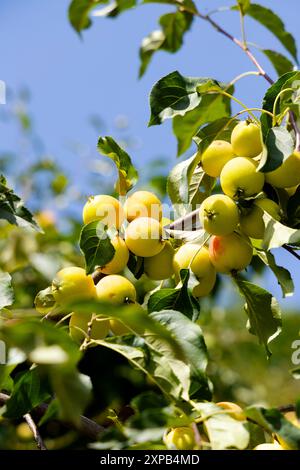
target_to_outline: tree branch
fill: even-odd
[[[283,248],[291,254],[297,259],[300,260],[300,256],[293,248],[288,245],[286,245],[286,244],[281,247]]]
[[[260,64],[256,58],[253,54],[249,49],[248,46],[227,31],[220,25],[212,19],[209,15],[205,15],[199,12],[198,11],[197,16],[203,20],[211,24],[218,32],[222,34],[229,39],[246,53],[246,54],[251,61],[256,67],[260,75],[271,85],[274,83],[273,79],[270,77]],[[295,119],[294,113],[291,111],[289,111],[289,115],[290,121],[295,133],[296,141],[296,150],[300,152],[300,130]]]
[[[94,421],[84,416],[81,415],[79,424],[77,427],[74,423],[66,422],[61,423],[68,428],[74,429],[83,435],[87,437],[92,440],[97,440],[100,433],[104,432],[104,427],[100,426]],[[46,412],[48,408],[48,404],[41,404],[33,410],[32,415],[33,413],[39,418],[43,416]],[[0,406],[4,405],[10,398],[10,396],[4,393],[0,393]]]
[[[249,58],[256,67],[260,75],[264,77],[266,81],[267,81],[271,84],[275,83],[270,76],[266,72],[260,64],[253,54],[249,49],[247,45],[243,44],[240,40],[236,38],[230,33],[212,19],[209,15],[205,15],[199,12],[198,12],[197,16],[202,19],[210,23],[217,31],[225,36],[233,42],[246,53]]]
[[[39,450],[47,450],[47,447],[46,447],[38,429],[38,428],[32,417],[29,413],[28,413],[24,415],[24,418],[28,425],[33,435],[35,441]]]

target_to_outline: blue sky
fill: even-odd
[[[82,41],[67,22],[67,7],[71,0],[0,0],[0,54],[1,60],[0,79],[5,81],[13,91],[27,85],[32,95],[30,110],[38,133],[44,142],[46,151],[57,158],[74,178],[82,179],[89,170],[89,162],[84,160],[84,155],[89,159],[98,158],[95,150],[98,134],[89,122],[90,116],[98,114],[106,124],[105,134],[117,133],[115,124],[117,116],[126,116],[130,125],[129,130],[135,141],[131,154],[135,164],[141,169],[145,162],[161,156],[167,157],[171,167],[176,161],[176,142],[171,132],[171,123],[148,128],[147,123],[149,116],[148,95],[151,88],[158,79],[176,69],[184,75],[195,76],[210,76],[226,82],[239,74],[254,68],[245,55],[236,47],[201,20],[195,21],[191,31],[186,35],[184,47],[175,56],[162,52],[156,54],[145,76],[138,81],[138,49],[142,38],[157,27],[157,19],[160,13],[172,11],[171,5],[146,5],[125,13],[116,19],[95,18],[93,27],[83,33]],[[288,28],[297,39],[299,27],[299,2],[295,0],[267,0],[259,2],[279,13]],[[237,95],[250,106],[259,106],[267,86],[264,80],[249,76],[238,83]],[[267,48],[284,51],[274,37],[251,19],[247,19],[248,39]],[[0,150],[17,150],[16,130],[0,122]],[[231,12],[226,12],[215,16],[227,29],[239,36],[238,14]],[[277,257],[282,264],[288,264],[295,277],[300,268],[288,254],[282,253]],[[207,0],[196,4],[204,11],[223,6],[223,2]],[[262,56],[261,61],[271,75],[275,78],[275,71]],[[278,294],[271,277],[266,277],[264,284]],[[74,142],[80,143],[84,150],[80,155],[72,149]],[[300,292],[293,298],[299,301]],[[292,300],[285,301],[288,306]]]

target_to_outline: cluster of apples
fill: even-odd
[[[164,436],[164,442],[167,448],[171,450],[197,450],[198,448],[196,441],[195,431],[192,426],[173,427],[167,431]],[[252,450],[292,450],[288,442],[278,435],[276,434],[270,436],[270,442],[264,442],[255,446]],[[215,404],[222,410],[227,413],[234,419],[238,421],[246,422],[246,417],[244,412],[238,404],[230,402],[220,402]],[[295,412],[293,411],[284,414],[286,420],[288,421],[298,428],[300,427],[300,422]],[[207,439],[208,434],[206,430],[205,421],[203,427],[200,431],[201,438],[201,442],[204,448],[210,448],[210,445]]]
[[[99,266],[98,271],[103,276],[95,287],[92,277],[87,275],[82,268],[68,267],[57,273],[52,285],[53,296],[59,305],[80,298],[94,298],[115,304],[136,303],[136,291],[133,284],[124,273],[129,260],[130,254],[143,259],[144,272],[151,279],[156,281],[174,278],[177,284],[180,280],[180,269],[190,269],[199,282],[193,288],[193,295],[198,298],[208,295],[215,285],[217,272],[230,274],[243,270],[250,264],[253,254],[252,239],[263,239],[265,229],[264,212],[269,213],[275,220],[281,220],[281,208],[276,202],[266,197],[263,189],[266,181],[276,188],[285,188],[292,189],[300,183],[300,153],[295,151],[277,170],[265,174],[257,170],[262,150],[261,132],[258,124],[254,122],[242,121],[233,128],[231,142],[216,140],[202,153],[197,154],[198,163],[208,175],[219,179],[223,194],[215,194],[208,197],[203,201],[199,209],[199,218],[205,231],[210,235],[209,245],[200,246],[196,243],[184,243],[175,250],[173,241],[166,234],[164,228],[172,221],[163,217],[162,204],[155,194],[148,191],[135,191],[122,203],[110,195],[96,195],[89,198],[83,209],[83,221],[85,225],[97,220],[114,231],[111,241],[115,251],[112,259],[104,266]],[[128,330],[119,320],[98,319],[93,323],[92,338],[104,338],[110,329],[116,335],[126,334]],[[70,324],[71,335],[81,341],[88,328],[90,315],[84,315],[74,312],[71,317]]]

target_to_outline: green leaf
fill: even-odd
[[[69,306],[68,310],[71,311],[89,312],[93,312],[96,314],[108,316],[119,320],[132,330],[132,332],[138,335],[143,335],[144,330],[148,330],[160,336],[161,340],[166,343],[174,350],[174,354],[176,354],[180,357],[182,353],[180,346],[176,339],[172,336],[168,330],[158,322],[153,320],[146,311],[142,309],[140,305],[136,304],[122,305],[113,305],[109,303],[100,302],[96,301],[91,301],[77,302]]]
[[[268,356],[272,355],[268,346],[270,342],[276,338],[281,331],[281,314],[280,309],[276,300],[268,291],[256,285],[238,278],[234,278],[241,294],[246,299],[245,310],[249,319],[249,331],[258,337],[260,343],[264,344]]]
[[[20,197],[15,194],[12,189],[7,186],[6,180],[2,174],[0,177],[0,219],[6,220],[11,224],[19,226],[23,228],[30,228],[42,232],[42,231],[34,219],[30,211],[24,206],[23,202]]]
[[[198,14],[197,8],[195,4],[192,0],[144,0],[141,2],[145,4],[150,3],[157,3],[170,4],[175,6],[181,9],[182,10],[190,12],[194,14]]]
[[[51,368],[51,381],[59,406],[59,414],[62,420],[78,425],[80,421],[80,416],[84,411],[91,399],[92,384],[89,377],[79,373],[75,370],[66,371],[62,368],[56,367]]]
[[[20,418],[25,414],[29,412],[34,408],[50,397],[47,381],[41,379],[37,368],[35,368],[17,376],[15,384],[11,396],[6,405],[6,411],[4,416],[10,419],[16,419]]]
[[[300,228],[300,188],[299,185],[295,193],[289,198],[286,211],[287,211],[288,221],[287,225],[290,227]]]
[[[200,314],[200,307],[199,303],[191,294],[189,286],[190,273],[188,269],[183,269],[180,273],[182,285],[180,288],[167,288],[158,290],[151,295],[148,302],[148,309],[150,313],[155,311],[157,312],[163,310],[175,310],[180,312],[195,322]],[[200,282],[196,280],[196,283]]]
[[[250,0],[237,0],[238,6],[242,14],[245,15],[250,7]]]
[[[276,277],[279,284],[282,290],[283,297],[293,296],[294,291],[294,285],[293,280],[289,271],[285,268],[277,265],[275,259],[273,255],[270,251],[257,250],[256,253],[259,258],[263,261],[263,263],[271,269]]]
[[[199,160],[198,154],[196,152],[192,157],[177,164],[170,172],[167,181],[167,191],[172,204],[177,206],[177,208],[182,212],[178,215],[185,215],[186,210],[191,211],[191,205],[201,203],[203,199],[210,195],[215,183],[215,179],[205,174],[201,166],[198,166]],[[183,207],[187,204],[187,208]]]
[[[66,330],[61,328],[57,328],[54,324],[45,321],[41,322],[39,317],[31,318],[25,318],[20,319],[15,323],[7,323],[1,327],[0,331],[1,337],[6,343],[8,347],[12,347],[17,348],[25,353],[29,357],[35,349],[44,346],[59,346],[64,350],[68,357],[68,366],[71,368],[75,366],[81,357],[81,354],[78,348]]]
[[[265,230],[263,242],[263,247],[267,250],[280,247],[286,244],[296,244],[300,242],[300,230],[294,229],[284,225],[271,217],[266,211],[264,211],[263,218],[265,225]]]
[[[98,148],[99,152],[113,160],[118,170],[119,174],[118,188],[120,195],[125,195],[136,183],[138,179],[138,173],[133,165],[130,157],[115,141],[112,137],[106,136],[108,137],[100,137],[98,141]]]
[[[101,4],[108,3],[108,0],[72,0],[71,5],[70,3],[68,14],[70,22],[74,29],[79,33],[84,29],[88,29],[91,25],[91,21],[89,15],[92,9]]]
[[[230,117],[223,117],[212,122],[202,127],[199,130],[193,139],[196,143],[200,152],[203,153],[206,149],[213,141],[218,139],[225,140],[230,142],[231,135],[233,128],[237,125],[237,120]]]
[[[10,305],[14,302],[14,294],[11,282],[12,281],[11,277],[8,273],[0,271],[0,309],[2,309]]]
[[[81,232],[79,246],[85,257],[87,275],[88,274],[92,273],[96,268],[105,266],[109,262],[111,261],[115,253],[115,249],[112,244],[109,232],[102,223],[96,220],[84,226]]]
[[[203,87],[202,97],[197,107],[182,116],[179,115],[174,118],[173,125],[173,130],[178,142],[177,152],[179,156],[186,151],[190,146],[193,138],[201,126],[208,123],[224,117],[229,117],[231,113],[230,99],[226,96],[223,95],[217,92],[228,86],[222,84],[218,87],[211,90],[207,90],[208,94],[204,94],[207,93]],[[232,87],[226,91],[232,94]]]
[[[151,343],[151,350],[155,351],[161,355],[171,367],[175,375],[181,377],[181,383],[183,388],[181,394],[182,398],[186,400],[190,396],[196,399],[209,399],[211,392],[209,383],[206,375],[207,359],[207,351],[203,336],[202,331],[199,325],[193,322],[180,312],[172,310],[162,310],[164,311],[150,313],[150,317],[165,327],[176,338],[184,354],[184,359],[175,361],[173,352],[163,344],[160,337],[151,333],[146,335],[147,343]]]
[[[269,129],[265,137],[264,142],[267,149],[267,153],[263,154],[263,157],[262,157],[258,167],[258,170],[266,172],[278,168],[282,163],[285,160],[293,153],[294,149],[294,140],[291,133],[284,127],[274,127]]]
[[[150,94],[150,101],[151,115],[149,123],[149,126],[160,124],[166,119],[175,117],[176,116],[184,115],[189,111],[197,107],[201,100],[202,99],[201,94],[206,93],[212,90],[214,85],[214,90],[221,85],[209,78],[198,78],[184,77],[177,70],[160,79],[153,87]]]
[[[275,134],[271,116],[265,113],[262,113],[260,118],[263,141],[265,146],[259,166],[259,170],[265,172],[273,171],[280,166],[284,158],[287,158],[286,153],[291,143],[290,139],[287,135],[287,131],[283,130],[277,131]],[[289,81],[298,79],[299,72],[288,72],[282,76],[272,85],[269,88],[264,96],[262,108],[267,111],[273,113],[273,109],[275,101],[279,93],[283,91],[284,89],[289,88]],[[286,110],[281,106],[281,99],[279,98],[277,106],[276,113],[280,113]],[[275,157],[273,157],[273,151],[275,148]],[[279,127],[276,129],[283,129]],[[281,138],[283,142],[281,144]]]
[[[283,414],[276,408],[266,409],[262,407],[258,406],[252,406],[245,409],[246,416],[257,423],[264,428],[264,429],[281,437],[291,449],[298,450],[300,449],[300,429],[293,424],[285,418]]]
[[[197,154],[195,154],[188,159],[181,162],[174,167],[169,174],[167,181],[167,191],[170,198],[172,204],[189,204],[189,184],[191,180],[193,174],[198,164]]]
[[[125,11],[136,6],[136,0],[114,0],[109,3],[109,5],[93,12],[93,17],[109,17],[113,18]]]
[[[185,32],[189,30],[193,19],[193,15],[182,11],[176,11],[176,12],[163,15],[160,19],[159,22],[162,29],[153,32],[143,40],[140,50],[140,56],[141,62],[139,74],[140,78],[144,74],[154,52],[158,50],[164,50],[173,53],[179,50],[182,45]]]
[[[280,76],[286,73],[287,72],[292,71],[294,66],[292,62],[282,54],[276,51],[275,51],[268,49],[262,49],[262,52],[267,56],[274,67],[278,75]]]
[[[207,432],[212,450],[218,450],[236,448],[242,450],[247,448],[250,438],[245,422],[239,421],[235,419],[227,413],[224,413],[224,409],[212,403],[195,403],[195,409],[200,412],[204,422],[204,426]]]
[[[188,193],[188,197],[190,205],[191,203],[193,210],[198,205],[202,203],[204,199],[206,199],[211,193],[216,183],[216,179],[206,174],[201,166],[197,166],[192,175],[189,182]]]
[[[139,78],[143,76],[149,64],[154,53],[160,49],[164,43],[165,39],[164,33],[160,30],[156,30],[152,32],[147,36],[143,40],[139,52],[140,61]]]
[[[246,12],[247,14],[267,28],[271,33],[273,33],[295,60],[297,63],[297,49],[295,40],[291,34],[285,30],[285,26],[280,17],[279,17],[271,10],[261,5],[257,4],[251,4]]]

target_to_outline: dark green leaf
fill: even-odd
[[[290,139],[287,135],[285,130],[282,131],[277,131],[277,135],[275,134],[271,116],[265,113],[262,113],[260,118],[261,124],[262,135],[265,146],[259,166],[260,171],[267,172],[272,171],[279,167],[282,162],[282,158],[286,158],[286,150],[290,144]],[[274,84],[270,86],[265,95],[263,101],[263,109],[272,113],[275,101],[279,93],[288,87],[289,80],[297,79],[299,72],[288,72],[280,77]],[[286,108],[282,109],[280,98],[277,103],[277,108],[274,112],[279,113],[285,111]],[[276,151],[274,159],[272,152],[275,146]],[[283,145],[283,149],[277,149],[277,145]],[[282,144],[280,144],[281,138],[281,132],[283,140]],[[272,147],[269,149],[269,145]]]
[[[263,247],[267,250],[280,247],[286,244],[296,244],[300,242],[300,230],[294,229],[283,224],[274,219],[265,211],[264,212],[263,218],[265,225],[265,230],[263,242]]]
[[[137,257],[131,253],[130,252],[128,264],[127,266],[136,279],[138,279],[143,275],[144,271],[144,258],[140,257]]]
[[[136,7],[136,0],[114,0],[110,2],[108,6],[104,7],[101,9],[94,12],[93,15],[95,17],[109,17],[113,18],[117,16],[124,11],[134,7],[135,5]]]
[[[98,141],[98,149],[100,153],[107,156],[113,160],[118,170],[119,174],[118,188],[120,195],[125,195],[136,183],[138,179],[138,175],[137,171],[133,165],[130,157],[115,141],[112,137],[106,136],[108,137],[100,137]]]
[[[289,296],[293,295],[294,291],[294,284],[290,272],[286,268],[277,265],[274,257],[272,253],[268,251],[257,250],[257,254],[262,261],[272,270],[277,279],[278,283],[282,289],[282,293],[283,297]]]
[[[91,222],[83,227],[80,237],[80,248],[85,257],[87,275],[91,273],[98,267],[103,267],[110,261],[111,261],[115,253],[115,249],[112,245],[110,235],[103,224],[97,220]]]
[[[193,18],[192,14],[180,11],[163,15],[159,21],[161,28],[161,30],[154,31],[143,40],[140,50],[140,56],[141,62],[139,74],[140,78],[144,74],[154,52],[158,50],[164,50],[173,53],[179,50],[182,45],[185,32],[189,30]]]
[[[17,376],[11,397],[6,405],[5,417],[12,419],[18,419],[49,398],[49,389],[46,381],[41,379],[37,368],[35,368]]]
[[[238,6],[242,14],[245,15],[250,7],[250,0],[237,0]]]
[[[300,428],[294,425],[284,417],[284,416],[279,410],[274,408],[270,409],[266,409],[262,407],[258,406],[252,406],[245,409],[245,412],[248,417],[260,425],[269,432],[274,433],[281,437],[290,448],[296,450],[300,450]]]
[[[202,127],[197,133],[193,140],[197,143],[200,152],[203,153],[206,149],[213,141],[218,139],[225,140],[229,142],[233,128],[235,127],[237,123],[236,119],[233,119],[229,117],[223,117],[212,122]]]
[[[289,199],[287,205],[288,226],[291,227],[300,228],[300,187],[299,185],[296,191]]]
[[[0,309],[1,309],[8,306],[12,304],[14,300],[14,294],[11,282],[11,277],[8,273],[4,272],[0,272]]]
[[[41,230],[28,209],[23,205],[23,201],[7,186],[6,180],[2,174],[0,177],[0,219],[6,220],[11,224],[19,226],[25,228],[30,228],[38,231],[42,231]]]
[[[208,123],[224,117],[229,117],[231,113],[230,99],[218,92],[227,86],[222,84],[222,89],[219,85],[215,90],[214,88],[206,90],[202,88],[202,97],[197,107],[182,116],[179,115],[174,118],[173,125],[173,132],[177,138],[178,144],[177,152],[179,156],[186,151],[190,146],[193,138],[201,126]],[[226,91],[232,94],[232,88]],[[198,88],[198,92],[199,94],[201,89]]]
[[[249,331],[258,337],[259,341],[265,346],[268,356],[271,354],[268,345],[271,341],[277,337],[281,330],[281,314],[280,309],[276,300],[268,291],[256,285],[238,278],[234,278],[241,294],[246,299],[245,310],[249,319]]]
[[[291,133],[284,127],[274,127],[269,129],[265,137],[264,142],[267,149],[267,152],[264,153],[259,164],[258,169],[264,171],[271,171],[279,167],[282,163],[285,160],[293,153],[294,149],[294,140]]]
[[[64,421],[73,423],[78,426],[80,420],[80,416],[84,411],[91,399],[92,384],[88,376],[79,373],[75,370],[66,371],[58,367],[53,367],[51,370],[51,382],[56,395],[59,407],[59,412],[60,416]]]
[[[196,168],[198,164],[197,153],[190,158],[178,164],[173,168],[169,174],[167,182],[167,191],[171,201],[174,204],[189,204],[189,183]]]
[[[247,14],[267,28],[271,32],[272,32],[291,55],[297,62],[297,51],[296,44],[295,40],[291,34],[285,30],[285,26],[280,17],[276,15],[273,11],[261,5],[257,4],[251,4],[246,12]]]
[[[213,88],[212,82],[214,85],[214,89],[221,86],[218,83],[209,78],[200,78],[184,77],[177,70],[160,79],[153,87],[150,94],[150,101],[151,115],[149,123],[149,126],[160,124],[166,119],[175,117],[176,116],[184,115],[189,111],[197,107],[201,100],[202,99],[201,94],[206,93]]]
[[[275,69],[278,75],[280,76],[288,72],[293,70],[293,63],[282,54],[278,52],[271,50],[267,49],[263,49],[262,52],[268,57]]]
[[[124,305],[114,305],[106,303],[95,301],[78,302],[70,305],[69,311],[92,312],[96,314],[108,316],[115,318],[121,321],[132,330],[133,333],[137,333],[139,335],[143,334],[144,330],[148,330],[160,336],[161,340],[169,345],[169,347],[173,348],[174,354],[180,356],[182,352],[178,343],[175,338],[171,335],[169,331],[158,322],[154,321],[145,310],[142,309],[140,305],[136,304]]]
[[[144,0],[141,2],[145,4],[150,3],[157,3],[170,4],[175,6],[185,11],[187,11],[196,14],[198,13],[197,8],[195,4],[192,0]]]
[[[182,287],[173,289],[169,288],[161,289],[153,293],[150,297],[148,303],[148,308],[149,312],[165,310],[175,310],[180,312],[194,321],[196,321],[200,312],[200,307],[199,303],[191,294],[189,286],[190,273],[188,269],[184,269],[180,272]]]
[[[147,342],[151,344],[151,349],[162,354],[170,365],[176,375],[183,374],[181,383],[184,388],[182,392],[182,398],[187,399],[186,393],[192,397],[202,399],[209,399],[211,393],[209,383],[206,375],[207,359],[207,352],[206,347],[200,326],[190,320],[180,312],[168,310],[150,313],[150,317],[168,329],[172,335],[176,338],[182,349],[184,354],[184,359],[180,361],[174,361],[174,354],[163,345],[159,336],[151,334],[146,334]]]
[[[148,308],[149,312],[158,312],[162,310],[176,310],[182,313],[193,321],[196,321],[200,312],[200,307],[199,303],[191,294],[188,286],[189,282],[190,274],[188,269],[182,269],[180,273],[182,285],[182,287],[174,289],[169,288],[167,289],[161,289],[153,293],[150,297],[148,303]]]
[[[88,29],[91,25],[91,21],[89,15],[92,9],[99,5],[108,3],[108,0],[72,0],[71,5],[70,3],[68,14],[70,22],[75,30],[79,33],[84,29]]]

